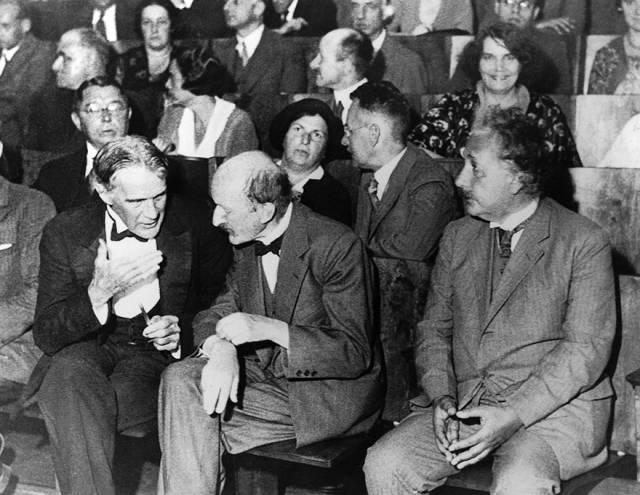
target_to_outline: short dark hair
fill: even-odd
[[[282,218],[292,200],[292,188],[286,172],[274,163],[273,167],[260,168],[256,173],[252,173],[249,178],[245,187],[246,197],[253,203],[261,204],[272,203],[275,205],[275,220]]]
[[[511,24],[502,22],[496,22],[480,30],[473,41],[466,45],[460,57],[459,63],[462,70],[474,83],[481,79],[479,68],[485,39],[490,38],[502,43],[509,52],[514,55],[521,65],[521,68],[517,83],[530,87],[537,87],[539,80],[545,77],[543,67],[544,56],[539,49],[523,29]]]
[[[534,8],[538,8],[542,9],[544,6],[544,0],[528,0],[531,1],[533,4]],[[505,0],[496,0],[497,3],[505,3]]]
[[[196,95],[220,96],[225,93],[230,91],[233,85],[232,78],[225,66],[219,60],[207,42],[201,42],[175,50],[172,53],[172,57],[176,62],[179,69],[183,77],[183,81],[182,88]]]
[[[115,87],[119,92],[124,101],[129,105],[128,98],[120,84],[113,78],[106,76],[98,76],[84,81],[74,93],[73,108],[75,112],[79,111],[84,98],[84,92],[91,87]]]
[[[138,4],[135,11],[135,21],[134,27],[137,35],[142,39],[141,21],[142,13],[145,8],[155,5],[164,8],[168,15],[170,22],[171,33],[173,33],[176,27],[176,22],[178,13],[176,8],[170,0],[144,0]]]
[[[373,47],[368,36],[356,30],[350,30],[352,31],[343,38],[338,48],[336,59],[339,61],[349,58],[351,59],[357,73],[362,79],[368,71],[373,59]]]
[[[357,99],[359,107],[369,112],[382,114],[392,121],[392,130],[394,138],[402,143],[406,143],[408,135],[411,129],[412,115],[411,107],[406,97],[391,83],[387,81],[381,81],[377,82],[368,82],[360,86],[350,94],[352,100]]]
[[[548,160],[544,160],[545,152],[544,137],[539,127],[526,115],[519,108],[514,107],[506,109],[496,109],[488,112],[477,122],[472,135],[486,133],[495,143],[498,147],[497,153],[500,159],[510,161],[523,176],[522,183],[524,192],[533,196],[539,195],[544,188],[549,172],[547,164]]]
[[[144,167],[163,179],[166,179],[168,171],[168,158],[146,138],[141,136],[132,135],[118,138],[104,145],[98,152],[94,160],[91,179],[99,183],[107,189],[112,189],[111,180],[115,173],[123,169],[133,167]]]

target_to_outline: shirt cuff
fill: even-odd
[[[94,306],[92,308],[95,315],[97,319],[101,325],[105,325],[108,319],[109,313],[109,309],[108,304],[102,304],[104,305],[96,306],[98,307]]]

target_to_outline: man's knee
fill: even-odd
[[[514,494],[531,495],[548,495],[560,493],[560,480],[551,474],[536,470],[531,467],[520,464],[506,470],[494,477],[493,486],[491,492],[494,495],[510,495]]]
[[[47,371],[39,390],[39,401],[47,401],[49,398],[58,401],[62,398],[81,393],[92,393],[92,391],[98,392],[99,388],[99,384],[108,381],[104,373],[79,357],[64,355],[57,355],[52,358],[51,363]]]
[[[162,398],[164,398],[188,395],[199,394],[200,387],[199,385],[203,366],[206,361],[202,359],[187,359],[182,361],[171,364],[162,373],[160,389]]]

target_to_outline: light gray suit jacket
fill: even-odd
[[[274,297],[275,317],[289,325],[289,350],[271,346],[256,349],[262,367],[283,368],[288,382],[290,410],[299,446],[338,436],[364,432],[372,427],[379,414],[382,403],[381,356],[373,333],[367,258],[363,245],[351,230],[339,223],[317,214],[301,204],[296,204],[287,230],[283,238]],[[195,342],[200,344],[209,336],[215,333],[215,326],[222,317],[237,311],[262,315],[266,314],[260,262],[252,244],[238,250],[235,263],[228,278],[226,291],[218,297],[211,308],[198,314],[194,320]]]
[[[553,448],[560,463],[561,477],[565,479],[597,466],[606,459],[606,432],[611,403],[612,390],[609,377],[604,373],[615,331],[615,295],[609,243],[604,232],[592,222],[564,208],[552,200],[543,199],[525,229],[510,259],[492,299],[489,285],[494,235],[486,222],[468,216],[450,224],[445,231],[432,277],[424,319],[418,326],[416,361],[423,388],[431,399],[444,395],[457,397],[459,409],[467,406],[484,387],[514,410],[526,427],[541,435]]]

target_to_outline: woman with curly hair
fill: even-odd
[[[230,157],[242,152],[257,149],[258,141],[254,125],[249,115],[234,104],[219,97],[230,90],[232,82],[231,77],[225,68],[212,52],[209,46],[205,44],[182,50],[171,60],[169,67],[169,77],[167,81],[164,111],[158,128],[157,137],[154,142],[162,151],[197,158]]]
[[[423,115],[418,125],[414,128],[409,137],[410,141],[424,149],[444,157],[458,157],[475,123],[481,121],[486,114],[496,108],[519,107],[541,129],[545,138],[547,159],[561,168],[582,166],[567,120],[561,109],[550,97],[530,91],[528,87],[540,86],[536,79],[547,77],[540,69],[540,62],[536,56],[536,48],[518,27],[504,23],[497,23],[483,29],[465,49],[460,60],[461,67],[471,80],[475,82],[475,87],[447,94]]]
[[[589,77],[588,94],[640,94],[640,0],[619,0],[619,4],[622,10],[628,30],[625,35],[615,38],[605,46],[599,49],[596,53]]]

